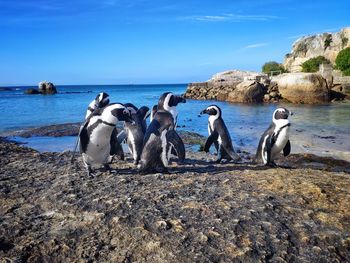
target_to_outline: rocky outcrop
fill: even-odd
[[[285,58],[283,66],[290,72],[294,73],[297,72],[301,72],[301,64],[311,58],[319,56],[323,56],[329,60],[333,65],[335,62],[335,60],[339,52],[343,49],[350,46],[350,27],[342,29],[340,32],[334,33],[326,33],[303,37],[294,42],[291,53],[287,54]]]
[[[228,93],[227,101],[229,102],[248,103],[252,103],[263,102],[264,96],[266,92],[266,89],[263,84],[260,83],[256,81],[244,81],[240,83],[236,86],[236,87],[232,92]]]
[[[329,102],[330,99],[328,86],[326,81],[321,75],[313,73],[287,73],[275,77],[271,80],[276,83],[277,83],[279,91],[282,97],[290,102],[295,103],[300,103],[313,104]]]
[[[39,86],[39,91],[40,93],[45,95],[48,94],[56,94],[57,92],[57,90],[54,84],[50,82],[45,81],[41,81],[43,82],[40,82],[38,86]]]
[[[56,94],[57,92],[57,90],[54,84],[50,82],[43,81],[38,84],[38,89],[30,88],[25,90],[24,93],[27,94],[31,95],[34,94],[40,94],[45,95]]]
[[[215,74],[211,79],[205,82],[190,83],[186,91],[185,96],[186,98],[199,99],[204,99],[224,101],[228,100],[228,95],[234,91],[239,83],[250,80],[253,81],[264,81],[267,77],[265,74],[257,72],[249,71],[229,70],[231,71],[227,71]]]
[[[112,162],[112,173],[100,171],[94,178],[87,177],[80,156],[72,165],[70,152],[58,153],[40,153],[28,148],[4,141],[0,140],[0,216],[1,220],[0,235],[0,258],[7,262],[201,262],[350,262],[349,222],[350,214],[350,188],[349,163],[310,155],[290,155],[283,161],[292,169],[284,168],[269,169],[246,163],[235,164],[231,163],[219,164],[207,163],[216,157],[198,152],[189,152],[189,158],[183,166],[172,165],[172,174],[159,174],[139,175],[130,160]]]

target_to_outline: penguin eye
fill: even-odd
[[[126,109],[124,109],[123,112],[124,115],[130,115],[130,111]]]

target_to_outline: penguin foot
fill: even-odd
[[[104,164],[103,167],[103,172],[107,172],[111,173],[111,169],[109,165],[110,164]]]
[[[93,178],[94,176],[94,174],[91,167],[92,166],[86,165],[86,170],[87,176]]]
[[[278,166],[275,162],[271,161],[273,162],[270,162],[267,166],[271,167],[272,168],[277,168]]]

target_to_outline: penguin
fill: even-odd
[[[186,103],[186,99],[181,96],[175,95],[171,92],[165,92],[167,93],[163,93],[159,99],[156,111],[162,110],[170,112],[174,120],[175,128],[176,130],[177,124],[178,113],[176,107],[179,103]]]
[[[109,96],[107,93],[103,92],[102,92],[98,94],[94,100],[92,100],[88,106],[85,117],[85,121],[90,117],[92,113],[108,105],[109,103]],[[73,154],[71,158],[71,162],[73,162],[76,150],[79,143],[79,136],[77,136],[77,137],[75,145],[73,152]],[[124,153],[120,154],[120,152],[119,147],[121,150],[121,146],[115,146],[119,149],[115,152],[117,152],[120,157],[120,158],[124,158]],[[83,124],[80,128],[78,135],[79,134],[80,134],[81,131],[84,125]]]
[[[180,103],[186,103],[186,99],[181,96],[175,95],[171,92],[166,92],[161,95],[158,101],[158,105],[151,111],[154,111],[153,115],[158,111],[165,111],[169,112],[172,116],[174,120],[174,130],[176,130],[177,126],[178,114],[176,106]],[[176,151],[174,147],[170,147],[169,150],[168,157],[171,154],[178,157],[178,159],[179,163],[183,163],[185,159],[185,155],[179,155]],[[180,148],[184,148],[184,146]]]
[[[218,154],[218,158],[215,162],[220,163],[222,159],[237,161],[242,160],[239,156],[234,150],[229,132],[222,117],[222,112],[220,108],[216,105],[210,105],[199,114],[209,114],[208,125],[208,130],[209,136],[206,141],[204,149],[205,152],[208,152],[211,145],[214,143],[216,147]]]
[[[274,161],[274,160],[283,149],[283,156],[288,156],[291,151],[291,145],[289,139],[289,132],[291,123],[288,118],[291,114],[286,108],[280,107],[275,110],[272,117],[272,122],[267,130],[263,134],[260,139],[258,147],[255,158],[255,162],[262,162],[264,165],[273,167],[277,166]]]
[[[149,107],[143,106],[139,109],[132,104],[128,103],[124,105],[132,112],[131,116],[134,122],[135,123],[131,123],[125,122],[124,129],[126,134],[127,142],[130,152],[133,155],[134,163],[136,166],[139,162],[142,150],[143,144],[144,135],[147,127],[146,120],[149,115]]]
[[[92,166],[103,165],[105,169],[110,170],[109,164],[108,164],[111,150],[115,143],[113,140],[117,136],[113,137],[112,134],[115,130],[115,127],[118,121],[134,122],[128,109],[126,109],[124,105],[119,103],[112,103],[101,109],[96,110],[91,114],[84,124],[79,134],[80,144],[80,152],[82,155],[84,164],[87,170],[88,176],[92,175]]]
[[[152,110],[150,116],[150,121],[151,123],[153,119],[155,114],[156,114],[157,110],[157,105],[153,105]]]
[[[89,117],[91,113],[95,111],[97,109],[102,108],[108,105],[109,103],[109,96],[107,93],[103,92],[100,92],[96,97],[88,106],[85,118],[86,119]]]
[[[144,174],[158,172],[168,173],[169,149],[172,147],[174,147],[179,156],[185,156],[185,150],[184,145],[181,139],[175,130],[175,125],[174,120],[171,113],[163,110],[158,110],[149,126],[148,127],[144,138],[143,145],[139,167],[139,173]]]

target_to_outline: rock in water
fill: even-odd
[[[45,95],[48,94],[56,94],[57,92],[57,90],[54,84],[50,82],[44,81],[43,81],[39,83],[39,91],[40,93]]]
[[[36,94],[40,94],[40,93],[37,89],[31,88],[27,89],[23,92],[26,94],[31,95]]]
[[[310,73],[287,73],[274,77],[273,80],[278,84],[279,92],[283,98],[293,103],[302,103],[311,104],[324,103],[329,102],[329,92],[326,81],[320,74]]]
[[[262,102],[264,98],[264,96],[266,92],[264,85],[256,81],[243,81],[236,86],[236,89],[229,93],[228,96],[227,101],[230,102],[247,103],[251,103]]]

